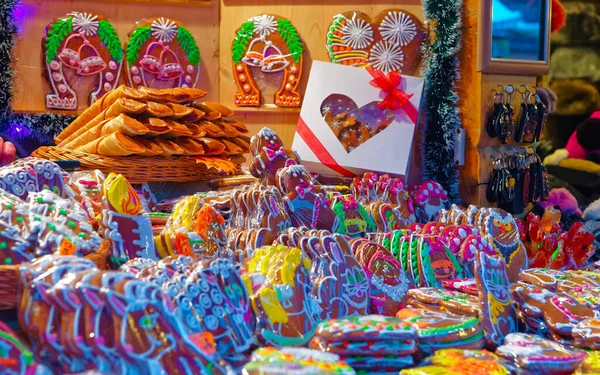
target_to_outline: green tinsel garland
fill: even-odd
[[[0,132],[11,135],[17,141],[26,133],[38,143],[45,145],[54,145],[53,139],[56,134],[60,133],[65,126],[72,122],[75,116],[56,115],[51,113],[37,114],[23,114],[13,112],[10,106],[13,93],[13,81],[14,73],[11,55],[15,45],[15,40],[17,33],[17,21],[15,17],[15,9],[19,6],[20,0],[1,0],[0,5]],[[20,126],[28,130],[28,132],[15,132],[15,126]]]
[[[425,0],[424,5],[425,20],[435,24],[432,31],[436,38],[425,47],[426,64],[423,70],[423,75],[425,79],[424,96],[425,128],[423,145],[423,165],[422,176],[423,180],[434,180],[441,184],[448,192],[450,200],[456,203],[460,200],[458,188],[458,171],[454,163],[455,139],[457,132],[461,127],[461,120],[459,116],[458,101],[458,96],[455,90],[456,83],[460,77],[459,70],[459,53],[461,46],[461,13],[463,5],[463,0]]]

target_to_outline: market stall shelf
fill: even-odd
[[[126,46],[124,75],[128,86],[137,88],[141,86],[157,88],[193,87],[198,83],[199,73],[200,50],[191,32],[178,21],[163,17],[158,17],[140,21],[132,31]]]
[[[398,9],[389,9],[381,12],[372,19],[369,15],[359,11],[349,11],[335,16],[327,34],[326,47],[332,62],[347,65],[361,67],[369,67],[386,72],[400,72],[411,75],[416,72],[420,62],[421,44],[427,35],[420,20],[412,14],[404,10]]]
[[[243,107],[247,106],[254,107],[260,106],[263,101],[263,92],[272,89],[271,85],[277,87],[274,97],[274,105],[281,107],[299,107],[301,103],[301,96],[297,90],[302,74],[304,45],[297,31],[289,20],[275,15],[263,14],[251,18],[240,26],[232,43],[232,56],[234,76],[238,89],[234,96],[235,105]]]
[[[93,13],[79,12],[71,12],[66,17],[58,18],[47,26],[42,40],[45,75],[51,88],[51,93],[46,95],[46,105],[47,109],[70,110],[82,109],[93,103],[107,92],[115,88],[119,81],[123,52],[119,38],[115,30],[105,17]]]

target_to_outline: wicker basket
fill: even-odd
[[[21,283],[19,269],[19,268],[25,264],[19,264],[15,265],[0,265],[0,285],[3,285],[0,289],[0,310],[6,310],[18,308],[18,298],[19,284]],[[98,268],[103,270],[107,268],[108,257],[110,256],[110,241],[104,240],[97,252],[84,257],[91,260],[96,264]]]
[[[189,157],[185,156],[153,157],[128,156],[124,157],[110,157],[53,147],[41,147],[32,154],[33,156],[54,161],[79,160],[82,169],[98,169],[105,173],[115,172],[124,175],[131,183],[136,184],[151,182],[186,182],[208,180],[239,173],[241,167],[228,158],[214,157]]]

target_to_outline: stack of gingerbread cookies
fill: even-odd
[[[107,94],[87,109],[54,140],[59,148],[112,157],[121,156],[162,156],[166,157],[174,155],[197,156],[221,156],[229,158],[235,163],[243,162],[243,154],[249,150],[249,138],[244,135],[249,131],[244,124],[231,118],[233,111],[218,103],[201,101],[206,92],[193,88],[155,89],[142,87],[135,89],[123,85]]]
[[[414,362],[413,355],[417,350],[417,334],[414,326],[394,317],[385,317],[378,315],[370,315],[340,319],[335,319],[319,324],[314,337],[309,344],[311,348],[340,355],[341,360],[348,364],[360,374],[377,374],[398,373],[399,370],[412,366]]]

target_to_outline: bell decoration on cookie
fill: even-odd
[[[200,50],[194,38],[188,29],[183,26],[180,22],[163,17],[158,17],[138,22],[135,29],[130,33],[130,38],[126,45],[126,52],[124,68],[124,75],[128,86],[136,88],[142,86],[162,89],[166,88],[187,87],[195,87],[199,77]]]
[[[116,32],[111,24],[105,17],[93,13],[79,12],[72,12],[64,17],[56,20],[47,26],[42,41],[44,54],[45,74],[51,90],[50,94],[46,95],[46,107],[50,109],[65,110],[73,110],[84,109],[106,93],[114,89],[118,85],[123,53],[121,43]]]
[[[371,68],[385,72],[401,72],[405,74],[413,74],[419,66],[421,51],[421,45],[426,36],[425,29],[417,17],[407,11],[399,9],[389,9],[381,12],[372,19],[369,15],[359,11],[349,11],[335,16],[327,35],[326,47],[332,62],[349,66]]]
[[[235,105],[245,107],[259,107],[264,100],[263,95],[267,90],[274,93],[274,105],[281,107],[301,107],[301,97],[297,90],[302,72],[304,46],[297,31],[289,20],[275,15],[263,14],[249,19],[237,30],[232,45],[232,51],[233,71],[238,90],[234,95]],[[277,82],[277,88],[270,87],[272,82]]]

